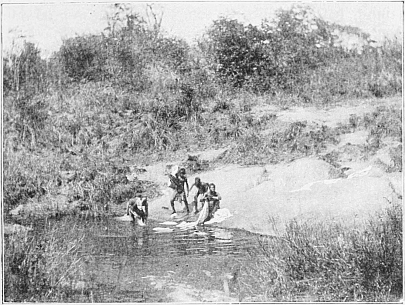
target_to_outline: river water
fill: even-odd
[[[64,236],[71,244],[75,237],[80,241],[78,247],[82,263],[79,272],[72,278],[66,284],[70,292],[65,297],[65,301],[72,302],[168,302],[172,300],[167,296],[175,285],[180,283],[203,290],[224,290],[224,277],[229,274],[235,278],[240,267],[249,257],[249,250],[257,247],[258,240],[257,235],[241,230],[224,229],[217,226],[203,226],[186,230],[149,220],[147,226],[141,227],[132,222],[117,221],[113,218],[106,218],[95,220],[86,220],[74,217],[66,221],[47,220],[44,224],[36,224],[35,234],[46,234],[57,229],[59,238]],[[155,232],[156,227],[174,229],[170,232]],[[231,288],[231,292],[237,297],[238,292],[236,288]]]

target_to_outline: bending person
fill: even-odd
[[[143,224],[146,224],[148,216],[148,206],[147,197],[143,197],[142,195],[138,195],[134,198],[130,199],[127,203],[127,205],[126,214],[131,216],[133,221],[135,221],[135,219],[141,220]]]

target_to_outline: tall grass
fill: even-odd
[[[78,282],[86,279],[83,278],[86,265],[92,258],[82,254],[80,250],[84,236],[71,228],[72,221],[67,218],[58,222],[48,223],[45,219],[45,226],[48,226],[45,230],[36,228],[34,233],[29,232],[22,234],[14,234],[5,237],[4,244],[6,250],[4,254],[4,296],[6,302],[33,302],[68,301],[71,296],[77,294],[88,297],[86,289],[79,288]]]
[[[387,209],[374,216],[364,227],[358,228],[348,227],[338,223],[310,222],[301,223],[297,221],[293,221],[287,225],[285,234],[279,238],[261,238],[261,248],[251,252],[251,263],[243,268],[241,279],[242,290],[253,292],[258,295],[257,300],[266,301],[293,301],[352,302],[362,301],[371,302],[388,302],[397,301],[402,298],[403,289],[402,230],[402,208],[400,204],[393,204]]]

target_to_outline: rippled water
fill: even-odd
[[[198,288],[211,288],[222,289],[224,274],[234,272],[236,267],[246,259],[248,249],[256,246],[257,240],[253,234],[240,230],[229,230],[218,227],[208,226],[184,230],[150,220],[146,227],[141,227],[131,222],[122,222],[109,218],[96,221],[87,221],[80,219],[73,219],[67,228],[66,234],[84,236],[81,242],[80,252],[83,257],[89,258],[79,278],[70,280],[75,292],[67,301],[93,302],[157,302],[166,301],[165,296],[167,283],[176,282],[186,283]],[[165,232],[159,233],[152,229],[158,227],[172,228],[173,232]],[[41,232],[46,234],[47,226],[42,226]],[[57,221],[52,223],[57,226]]]

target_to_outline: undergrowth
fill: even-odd
[[[74,294],[80,294],[88,297],[88,289],[78,288],[77,283],[84,279],[84,270],[88,262],[92,261],[91,257],[84,255],[80,251],[84,236],[84,233],[78,235],[77,230],[72,230],[71,225],[71,221],[68,217],[51,225],[45,220],[45,226],[49,226],[46,230],[35,234],[28,232],[21,234],[16,234],[5,236],[4,245],[7,249],[4,256],[4,297],[6,302],[37,302],[60,301],[69,300],[68,296]]]
[[[403,289],[402,276],[402,208],[400,204],[393,205],[376,215],[362,228],[349,230],[341,224],[320,222],[304,222],[292,221],[287,225],[285,233],[279,238],[261,238],[261,249],[251,251],[251,263],[243,268],[241,280],[242,290],[253,290],[257,295],[257,300],[269,302],[278,301],[359,302],[395,302],[402,298]]]

